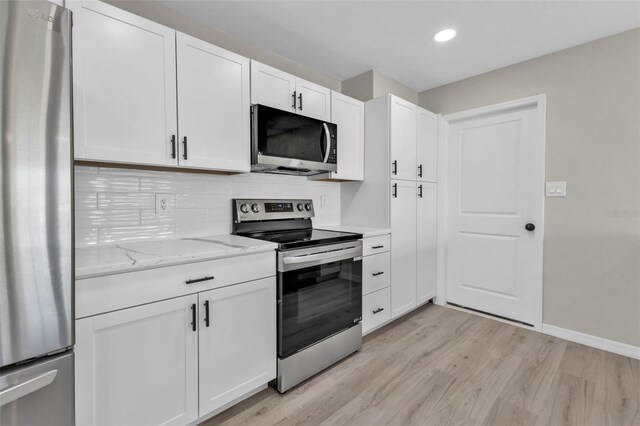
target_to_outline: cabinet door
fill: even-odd
[[[390,133],[391,155],[391,179],[410,180],[417,180],[416,149],[417,127],[417,106],[394,96],[390,96],[391,108]]]
[[[434,297],[436,292],[437,245],[437,185],[434,183],[426,183],[418,182],[417,217],[417,303],[421,304]]]
[[[409,181],[391,180],[391,187],[392,192],[391,203],[391,296],[392,318],[402,315],[416,306],[416,221],[417,187],[415,181]]]
[[[360,101],[333,91],[331,93],[331,121],[338,125],[338,142],[337,151],[338,171],[331,174],[332,178],[348,180],[360,181],[364,180],[364,103]]]
[[[200,318],[199,353],[199,402],[200,416],[207,414],[266,383],[276,377],[276,278],[273,277],[199,293]]]
[[[185,34],[177,33],[177,61],[179,141],[179,163],[184,166],[219,170],[248,172],[250,168],[250,137],[249,60],[243,57]]]
[[[437,120],[436,115],[422,108],[417,107],[417,154],[418,180],[425,182],[437,182]]]
[[[263,64],[256,61],[251,61],[251,104],[260,104],[287,111],[296,112],[294,96],[296,81],[294,76],[282,71]]]
[[[331,90],[329,89],[302,79],[296,79],[297,102],[296,105],[298,114],[325,121],[331,121]]]
[[[196,308],[197,296],[191,295],[86,318],[76,321],[76,419],[78,424],[123,425],[186,424],[198,418],[198,374],[197,331],[193,331],[192,316]]]
[[[75,156],[78,159],[159,165],[176,165],[176,159],[172,158],[171,140],[177,131],[176,98],[175,31],[102,2],[86,0],[69,0],[66,5],[73,11],[73,48]]]

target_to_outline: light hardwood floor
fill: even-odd
[[[526,329],[459,311],[429,304],[424,308],[365,337],[362,350],[283,395],[270,388],[259,393],[213,418],[205,425],[295,425],[413,425],[640,425],[640,361],[548,336]]]

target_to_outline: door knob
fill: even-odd
[[[528,223],[525,225],[525,229],[530,232],[535,230],[535,225],[532,223]]]

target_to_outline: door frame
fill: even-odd
[[[546,178],[546,94],[532,96],[443,115],[438,115],[438,214],[437,237],[437,288],[434,303],[443,306],[447,304],[447,265],[449,226],[448,213],[449,191],[448,174],[449,170],[448,160],[449,127],[451,123],[481,117],[486,115],[534,107],[537,112],[537,126],[541,136],[538,142],[542,144],[541,151],[543,157],[542,168],[543,181],[539,183],[544,187]],[[542,331],[543,315],[543,296],[544,278],[540,284],[540,302],[538,319],[533,323],[535,331]],[[543,250],[544,256],[545,203],[547,197],[543,196],[539,227],[536,223],[536,231],[542,232]]]

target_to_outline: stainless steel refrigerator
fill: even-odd
[[[73,318],[74,314],[72,136],[71,78],[71,15],[68,10],[45,1],[0,1],[0,196],[0,425],[69,425],[74,423],[73,352],[74,337]]]

